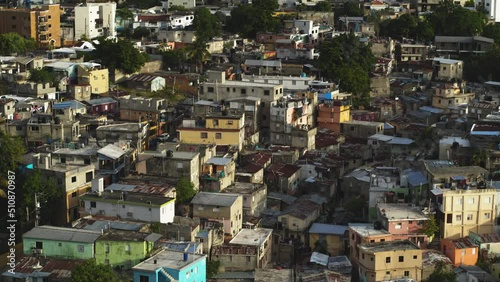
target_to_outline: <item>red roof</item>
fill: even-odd
[[[292,176],[301,169],[299,168],[301,167],[289,164],[273,164],[266,170],[269,171],[271,175],[275,174],[278,176],[283,176],[288,178]]]
[[[371,2],[371,5],[386,5],[382,2],[378,1],[375,1]]]
[[[247,165],[250,164],[256,165],[262,168],[264,168],[268,163],[271,160],[272,156],[271,154],[261,153],[262,152],[257,152],[257,153],[246,155],[243,158],[242,162]]]
[[[160,14],[158,15],[140,15],[138,16],[138,20],[144,22],[153,22],[164,21],[168,21],[170,20],[170,16],[166,14]]]

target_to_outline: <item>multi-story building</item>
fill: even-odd
[[[261,83],[242,81],[226,80],[226,73],[217,71],[208,71],[208,82],[201,83],[200,97],[207,100],[216,101],[224,100],[238,96],[244,97],[251,96],[257,97],[261,99],[261,122],[261,129],[265,129],[269,128],[270,122],[270,103],[278,100],[283,97],[283,84],[279,84]],[[266,135],[265,130],[260,133]]]
[[[243,212],[243,197],[237,194],[221,193],[200,192],[192,199],[191,203],[192,209],[191,209],[193,217],[202,218],[221,223],[224,233],[234,236],[242,229],[242,224],[243,220],[242,216]]]
[[[235,194],[239,194],[243,196],[243,215],[247,217],[257,217],[265,210],[267,203],[267,184],[256,183],[236,182],[235,181],[234,185],[225,188],[223,192],[231,193]]]
[[[458,188],[463,189],[468,187],[471,188],[477,187],[478,183],[485,180],[488,172],[486,169],[478,166],[458,166],[453,162],[442,160],[428,160],[423,162],[424,164],[426,177],[428,182],[433,185],[438,184],[445,187],[452,188]]]
[[[384,123],[380,122],[350,120],[350,121],[341,122],[340,127],[341,133],[347,136],[361,138],[367,138],[375,134],[383,134],[384,130]]]
[[[38,43],[40,47],[48,49],[61,46],[60,15],[60,4],[52,4],[50,5],[43,5],[35,9],[25,8],[16,8],[0,9],[0,34],[14,32],[24,37],[33,39]]]
[[[375,225],[370,223],[349,223],[349,247],[350,259],[353,263],[357,264],[359,260],[360,256],[360,251],[357,246],[360,244],[367,243],[381,242],[392,241],[392,234],[385,230],[380,226],[375,227]]]
[[[255,228],[257,229],[243,229],[227,244],[212,247],[212,260],[219,261],[227,270],[236,271],[246,271],[264,268],[271,262],[272,236],[272,229]]]
[[[413,279],[413,281],[421,281],[422,267],[422,258],[423,254],[421,249],[417,245],[407,240],[402,241],[381,242],[371,243],[366,243],[358,245],[360,254],[359,265],[359,269],[360,281],[372,282],[381,281],[389,281],[392,279]]]
[[[419,44],[398,44],[397,49],[396,56],[398,61],[426,61],[428,57],[427,57],[430,49],[431,47],[427,45]]]
[[[257,97],[239,97],[235,98],[231,98],[226,100],[226,105],[228,105],[228,110],[244,111],[245,115],[245,140],[250,144],[255,144],[259,142],[259,136],[261,120],[261,99]]]
[[[64,191],[64,199],[61,199],[64,204],[58,207],[61,212],[58,213],[58,217],[52,219],[59,224],[65,224],[77,219],[80,217],[78,209],[79,205],[78,196],[82,195],[90,190],[91,182],[95,173],[94,165],[60,163],[52,164],[52,154],[40,153],[33,156],[33,162],[34,168],[40,169],[40,170],[46,179],[51,179]]]
[[[351,117],[350,110],[350,102],[347,98],[342,100],[331,100],[324,102],[318,106],[318,115],[317,120],[318,128],[326,128],[331,130],[335,133],[341,133],[341,123],[345,122],[350,121]]]
[[[83,38],[92,39],[98,37],[116,37],[116,28],[115,24],[116,8],[116,3],[112,2],[106,3],[88,3],[75,6],[75,31],[74,38],[79,39]]]
[[[194,144],[205,144],[228,145],[233,146],[239,150],[243,148],[245,137],[245,114],[234,111],[229,111],[225,110],[222,112],[214,112],[205,116],[205,120],[196,120],[192,119],[188,120],[183,120],[181,126],[177,128],[177,138],[181,143]]]
[[[278,101],[272,102],[270,111],[271,113],[270,132],[271,142],[273,144],[297,147],[306,148],[309,150],[315,149],[315,137],[317,129],[314,126],[314,106],[308,98],[299,98],[285,99],[283,98]]]
[[[444,84],[435,88],[435,92],[432,98],[432,106],[436,108],[447,109],[453,109],[460,105],[465,105],[472,101],[475,97],[475,93],[467,92],[466,94],[464,87],[462,88],[456,83],[452,84]]]
[[[166,111],[167,107],[167,101],[162,98],[148,98],[140,97],[126,96],[119,98],[120,118],[122,120],[135,122],[148,121],[149,119],[149,131],[152,136],[160,134],[164,132],[163,128],[167,119],[167,115]]]
[[[101,142],[108,144],[113,144],[116,142],[122,142],[124,141],[129,142],[130,146],[137,150],[139,153],[147,149],[148,131],[149,127],[147,122],[140,123],[124,123],[105,125],[99,126],[96,130],[96,139]]]
[[[463,61],[459,60],[455,60],[442,58],[434,58],[432,62],[433,72],[433,78],[437,80],[441,80],[448,81],[455,79],[462,79],[463,75]]]
[[[484,37],[480,36],[435,36],[435,40],[436,52],[440,55],[459,55],[464,53],[477,54],[481,54],[485,53],[489,50],[494,46],[494,39]],[[484,6],[485,9],[489,10],[490,7]],[[491,1],[494,2],[495,0]]]
[[[248,76],[243,76],[242,81],[246,81],[250,82],[259,83],[282,84],[285,92],[291,92],[292,94],[295,92],[303,92],[309,89],[309,83],[314,79],[313,77],[291,76],[278,76],[256,75],[246,75]]]
[[[441,238],[452,239],[456,239],[468,236],[471,231],[477,234],[490,234],[495,232],[496,212],[496,202],[497,193],[495,189],[478,189],[470,190],[456,187],[455,189],[435,189],[431,191],[435,197],[434,203],[436,203],[437,211],[436,218],[440,224]],[[465,183],[465,177],[464,180],[458,180]]]
[[[416,9],[417,12],[420,13],[426,13],[434,11],[437,6],[439,5],[440,1],[438,0],[412,0],[411,3],[411,8]]]
[[[230,185],[234,184],[235,178],[235,161],[231,158],[227,158],[213,157],[205,162],[202,166],[202,170],[200,176],[202,189],[205,191],[212,191],[219,192],[223,190]]]
[[[100,65],[91,65],[79,64],[77,68],[78,80],[78,85],[86,85],[90,86],[90,90],[91,94],[97,95],[101,95],[109,92],[109,72],[107,68],[101,69]]]
[[[167,10],[173,6],[181,6],[187,9],[192,9],[196,7],[196,0],[168,0],[166,1],[161,1],[163,10],[164,9]]]
[[[306,197],[301,197],[285,209],[278,217],[278,222],[280,222],[283,228],[284,233],[280,234],[285,238],[288,238],[299,242],[306,243],[306,232],[310,227],[313,222],[319,217],[321,208],[321,204]]]

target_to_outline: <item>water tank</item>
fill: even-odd
[[[184,253],[183,256],[183,260],[186,261],[188,260],[188,253]]]

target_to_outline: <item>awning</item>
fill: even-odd
[[[452,176],[451,179],[453,181],[462,181],[467,179],[463,176]]]

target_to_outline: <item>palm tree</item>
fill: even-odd
[[[132,11],[127,8],[124,8],[116,10],[116,16],[121,18],[119,22],[121,26],[122,25],[124,21],[129,21],[127,20],[133,19],[134,15]]]
[[[187,48],[187,57],[195,62],[196,66],[196,72],[200,71],[200,73],[203,73],[203,65],[206,61],[210,55],[210,54],[207,49],[209,45],[205,42],[200,40],[197,40]]]

